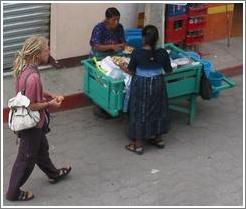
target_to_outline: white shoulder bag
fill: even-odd
[[[25,88],[23,91],[19,91],[15,97],[11,98],[8,102],[8,107],[10,108],[8,121],[9,127],[12,131],[17,132],[23,130],[32,128],[36,126],[40,120],[40,115],[39,111],[33,111],[29,108],[30,102],[29,98],[25,96]],[[25,87],[26,89],[26,84],[28,77],[35,71],[32,71],[26,76],[25,81]]]

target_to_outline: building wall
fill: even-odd
[[[116,7],[120,11],[121,15],[121,22],[125,28],[132,27],[136,27],[138,11],[140,4],[121,4],[97,3],[95,4],[91,3],[87,4],[81,3],[53,3],[51,6],[51,34],[50,38],[51,56],[56,60],[86,55],[89,53],[90,49],[89,42],[91,33],[93,28],[96,24],[104,19],[105,14],[105,10],[109,7]]]
[[[121,13],[121,22],[125,28],[137,26],[138,13],[144,11],[145,4],[137,3],[118,4],[108,3],[53,3],[51,6],[51,33],[50,37],[51,55],[55,60],[59,60],[72,57],[76,57],[86,55],[89,53],[90,49],[89,42],[91,33],[93,28],[96,24],[104,19],[104,14],[106,9],[113,6],[119,9]],[[226,4],[210,3],[208,9],[207,24],[204,31],[205,41],[209,41],[223,39],[227,37],[232,25],[233,13],[234,4],[228,4],[227,8],[228,12],[226,14]]]
[[[228,33],[231,33],[233,14],[234,4],[225,4],[213,3],[209,3],[208,6],[207,24],[204,31],[204,41],[211,41],[216,40],[223,39],[228,37]]]

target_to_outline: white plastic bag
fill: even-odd
[[[124,76],[122,71],[121,71],[120,67],[115,64],[110,56],[107,56],[107,57],[100,61],[99,64],[102,69],[106,72],[105,74],[110,77],[116,80],[118,80],[124,78],[123,76]]]

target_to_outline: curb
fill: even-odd
[[[75,93],[77,94],[73,94],[65,96],[64,97],[64,101],[59,109],[50,109],[50,112],[57,112],[64,111],[77,108],[88,106],[93,104],[89,98],[83,93]],[[218,71],[223,73],[225,75],[230,77],[239,75],[243,74],[243,65],[237,65],[235,66],[219,70]],[[8,120],[8,118],[9,108],[3,108],[3,121],[5,124]]]
[[[241,64],[242,65],[237,65],[232,67],[226,68],[219,70],[217,70],[223,73],[223,74],[229,77],[237,76],[238,75],[243,74],[243,65]]]

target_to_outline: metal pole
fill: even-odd
[[[230,47],[230,19],[228,9],[228,4],[226,4],[226,13],[227,27],[227,47]]]

